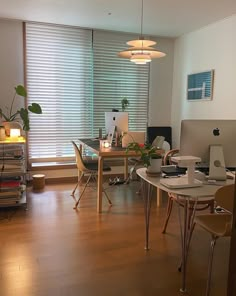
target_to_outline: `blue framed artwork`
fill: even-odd
[[[187,82],[187,101],[191,101],[212,100],[213,94],[213,86],[214,70],[210,70],[210,71],[201,72],[188,75]]]

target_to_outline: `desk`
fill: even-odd
[[[98,181],[97,202],[97,212],[100,213],[102,212],[102,195],[103,173],[103,164],[104,158],[124,158],[124,178],[126,179],[128,176],[128,157],[138,157],[139,155],[138,153],[134,151],[129,150],[131,151],[126,152],[126,148],[118,147],[112,147],[108,148],[100,147],[100,143],[99,140],[85,139],[78,139],[81,144],[87,146],[87,148],[91,150],[98,155]],[[164,151],[160,150],[161,154]]]
[[[160,177],[151,177],[147,176],[145,168],[139,168],[136,172],[141,179],[142,185],[142,192],[144,201],[145,217],[145,228],[146,232],[145,243],[145,249],[148,250],[149,248],[149,230],[150,212],[151,206],[152,188],[155,187],[161,190],[172,193],[181,198],[185,197],[183,223],[183,227],[181,227],[182,257],[181,272],[182,270],[182,283],[180,291],[182,292],[186,292],[186,274],[187,256],[189,244],[191,236],[191,228],[188,227],[187,222],[187,218],[189,214],[189,200],[191,199],[195,200],[195,205],[198,199],[205,197],[213,196],[219,187],[230,184],[234,184],[234,180],[227,180],[222,182],[222,185],[211,185],[207,184],[200,187],[191,188],[173,189],[168,188],[160,184]],[[179,212],[180,226],[182,225],[181,220],[180,209]],[[194,212],[193,215],[194,218]]]

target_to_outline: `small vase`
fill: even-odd
[[[148,166],[147,171],[147,173],[160,173],[161,171],[162,160],[161,158],[155,159],[156,158],[151,158],[150,161],[150,166]]]

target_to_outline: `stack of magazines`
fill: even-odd
[[[23,179],[25,172],[25,166],[22,145],[14,144],[9,144],[7,145],[1,145],[0,154],[0,205],[14,204],[19,202],[22,196],[22,194],[26,189],[24,184]]]

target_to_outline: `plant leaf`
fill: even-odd
[[[4,121],[9,121],[9,119],[3,112],[1,108],[0,111],[0,116],[4,118],[6,120]]]
[[[28,110],[23,108],[21,108],[19,112],[20,114],[20,116],[23,122],[23,130],[28,131],[30,130],[29,121]]]
[[[18,95],[24,97],[24,99],[27,95],[27,93],[25,87],[23,85],[19,85],[15,87],[15,90]]]
[[[40,114],[42,114],[42,110],[39,104],[35,103],[31,103],[33,104],[28,106],[28,110],[33,113]]]

